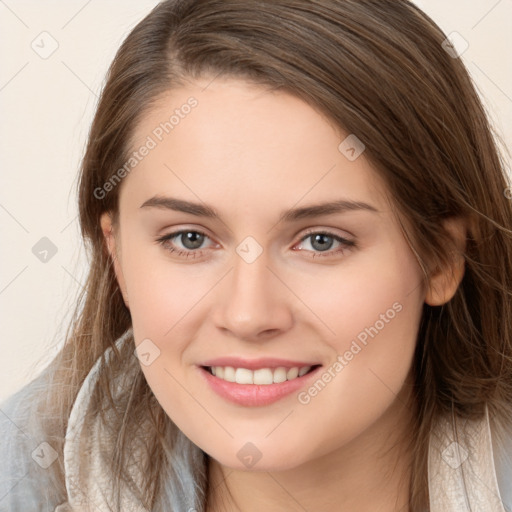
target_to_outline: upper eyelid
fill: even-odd
[[[339,238],[338,242],[340,243],[344,242],[350,244],[356,242],[349,237],[336,233],[330,229],[314,228],[308,228],[300,237],[295,244],[296,245],[303,242],[312,235],[317,234],[324,234],[335,239]],[[157,240],[172,240],[187,232],[193,232],[198,233],[210,239],[214,244],[218,244],[210,235],[203,230],[198,228],[181,228],[161,236]],[[206,248],[202,249],[185,249],[186,251],[193,252],[198,252],[202,250],[206,250]]]

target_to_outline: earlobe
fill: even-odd
[[[112,260],[117,281],[122,294],[125,305],[129,308],[128,295],[126,289],[125,281],[118,254],[118,250],[113,228],[112,216],[110,212],[105,212],[101,215],[100,222],[101,229],[104,237],[107,250]]]
[[[444,221],[444,225],[446,229],[452,237],[453,243],[453,248],[450,252],[451,260],[451,264],[447,268],[439,269],[432,274],[424,301],[431,306],[439,306],[444,304],[451,300],[455,294],[463,278],[465,269],[465,254],[467,231],[467,224],[464,218],[451,218]]]

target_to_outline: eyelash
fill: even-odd
[[[355,242],[347,239],[328,231],[317,231],[311,230],[306,233],[299,242],[300,244],[315,234],[327,236],[333,239],[341,244],[341,247],[335,250],[322,251],[314,252],[312,258],[321,257],[330,257],[342,253],[346,250],[352,248],[358,248]],[[199,230],[186,229],[173,232],[158,238],[157,238],[156,242],[163,246],[169,253],[175,253],[179,256],[188,258],[192,256],[194,258],[201,254],[203,250],[185,250],[177,249],[169,245],[169,241],[185,233],[195,233],[203,236],[209,238],[207,234]],[[313,251],[305,251],[309,253]]]

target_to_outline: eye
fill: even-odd
[[[195,230],[185,229],[168,234],[161,237],[156,240],[159,243],[167,250],[170,252],[176,252],[177,256],[192,257],[196,257],[202,253],[202,250],[197,251],[208,237],[205,233]],[[180,248],[176,248],[175,244],[171,241],[175,239],[179,240],[184,248],[184,250]]]
[[[203,250],[200,248],[209,237],[203,232],[197,230],[185,229],[167,234],[157,239],[157,243],[161,244],[168,252],[175,253],[181,257],[194,258],[202,255]],[[327,257],[342,253],[349,248],[356,248],[356,243],[331,232],[325,231],[309,231],[300,241],[300,245],[309,239],[309,244],[313,249],[297,249],[299,250],[313,253],[311,257]],[[180,241],[183,248],[176,247],[176,241]],[[339,248],[331,250],[333,245],[337,243]]]
[[[353,241],[342,237],[334,233],[326,231],[309,231],[301,240],[302,243],[309,239],[310,240],[309,244],[313,249],[313,253],[311,257],[325,257],[332,256],[337,254],[344,253],[347,249],[356,247],[356,243]],[[337,250],[330,250],[335,243],[339,244]]]

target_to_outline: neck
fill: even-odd
[[[336,510],[357,510],[377,512],[408,512],[412,458],[410,450],[411,422],[414,412],[410,393],[404,390],[409,387],[405,385],[391,407],[370,427],[349,443],[325,455],[285,471],[252,471],[234,470],[223,466],[214,459],[209,459],[209,473],[208,512],[256,512],[266,509],[275,512],[302,512],[306,510],[325,512]]]

